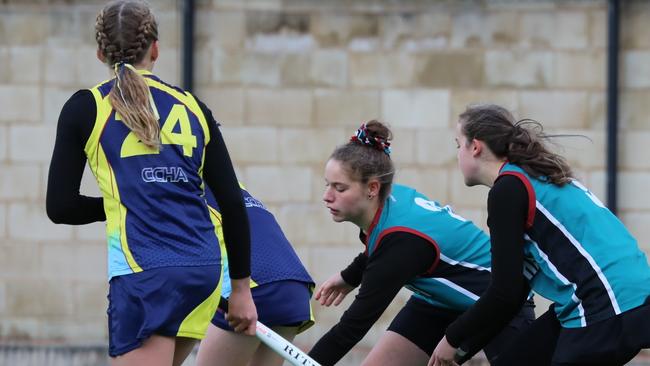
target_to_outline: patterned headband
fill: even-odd
[[[365,123],[360,126],[355,135],[354,134],[350,139],[351,142],[355,142],[374,148],[383,152],[390,157],[391,152],[390,143],[385,139],[378,137],[371,137],[369,136],[366,124]]]

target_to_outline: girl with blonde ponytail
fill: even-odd
[[[509,111],[497,105],[478,105],[469,107],[459,117],[457,126],[458,164],[468,186],[481,185],[491,186],[487,200],[488,222],[491,236],[492,274],[489,287],[475,305],[449,326],[430,359],[429,366],[447,365],[465,351],[462,343],[487,329],[500,330],[517,311],[515,305],[528,295],[527,287],[553,302],[551,308],[534,322],[496,361],[497,365],[624,365],[643,348],[650,347],[650,270],[646,257],[626,228],[593,193],[572,177],[571,169],[563,157],[550,151],[545,144],[546,138],[539,123],[528,119],[517,121]]]
[[[206,185],[212,191],[220,208],[225,246],[228,253],[231,291],[229,312],[226,319],[235,331],[253,335],[257,316],[250,290],[250,232],[242,194],[221,134],[210,110],[190,93],[166,83],[151,72],[159,56],[157,23],[151,10],[144,1],[121,0],[108,3],[98,14],[96,23],[97,57],[110,68],[114,77],[89,89],[79,90],[65,103],[59,117],[56,140],[49,173],[46,206],[48,215],[53,222],[77,225],[105,220],[108,252],[109,302],[108,312],[109,350],[112,365],[180,365],[192,349],[196,340],[203,338],[221,295],[221,252],[214,221],[204,197]],[[80,183],[86,161],[95,177],[103,197],[87,197],[79,194]]]

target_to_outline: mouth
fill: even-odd
[[[330,214],[335,216],[338,215],[339,211],[330,207],[327,207],[330,213]]]

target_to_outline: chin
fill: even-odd
[[[478,185],[482,184],[481,183],[474,179],[470,177],[464,177],[464,181],[466,185],[466,186],[470,187]]]

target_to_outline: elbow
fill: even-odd
[[[48,217],[53,223],[58,224],[64,224],[64,216],[61,211],[62,210],[55,209],[48,206],[47,208],[46,206],[46,212]]]
[[[504,314],[516,314],[521,308],[527,296],[519,296],[519,294],[505,293],[493,293],[488,295],[490,297],[499,305],[500,311]]]
[[[56,202],[52,199],[49,196],[46,201],[46,213],[48,217],[53,223],[58,224],[66,224],[67,211],[65,207],[60,202]]]

